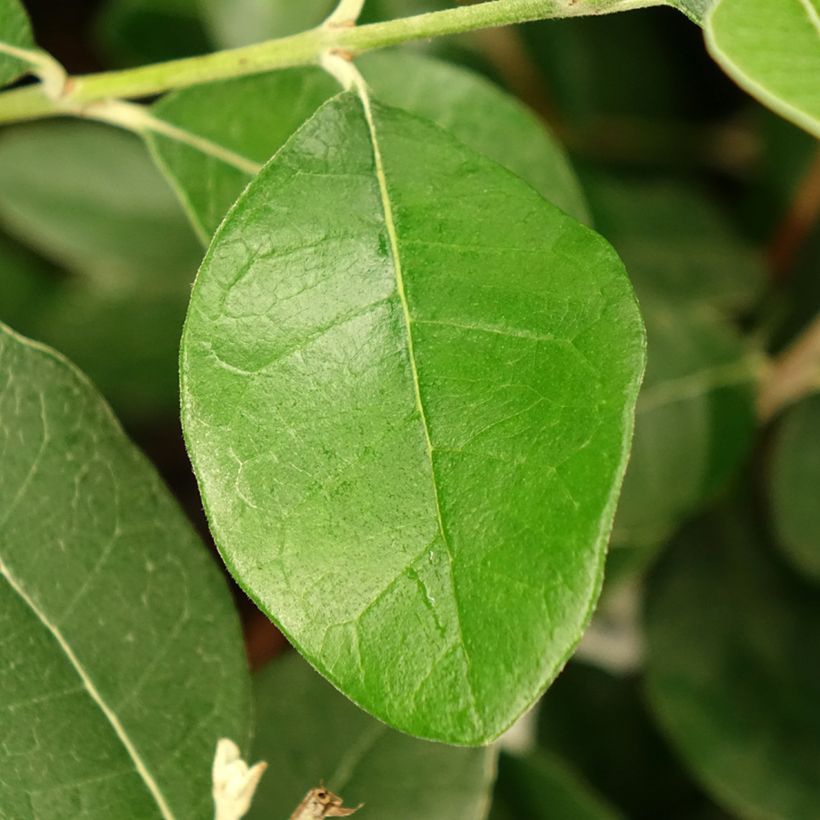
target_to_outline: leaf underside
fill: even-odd
[[[31,26],[27,15],[22,5],[16,0],[0,0],[0,87],[13,81],[26,72],[27,64],[23,61],[4,53],[2,46],[6,44],[16,48],[31,49],[35,47]]]
[[[820,138],[820,0],[717,0],[707,13],[704,20],[704,31],[707,47],[712,56],[737,83],[760,102],[815,136]]]
[[[60,356],[0,326],[0,554],[0,701],[3,705],[3,742],[0,746],[0,815],[17,819],[78,817],[210,818],[210,765],[216,740],[225,735],[246,743],[249,729],[248,681],[237,620],[225,585],[206,550],[151,467],[125,437],[107,407],[86,380]]]
[[[374,105],[370,122],[356,97],[344,93],[324,106],[257,177],[224,222],[197,277],[183,339],[181,361],[184,430],[211,524],[224,559],[239,582],[321,672],[357,703],[402,731],[467,745],[494,739],[533,703],[564,663],[585,628],[599,590],[603,558],[631,433],[634,403],[643,367],[643,330],[628,280],[617,257],[602,239],[545,202],[529,186],[432,125],[403,112]]]

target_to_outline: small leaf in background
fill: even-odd
[[[199,0],[205,20],[216,43],[222,48],[232,48],[299,33],[318,25],[326,19],[338,4],[337,0]]]
[[[209,554],[150,465],[126,438],[107,406],[83,376],[61,356],[0,326],[0,451],[4,462],[0,480],[0,599],[0,700],[3,704],[3,743],[0,747],[0,806],[7,817],[211,817],[210,768],[217,740],[225,735],[247,745],[250,719],[249,687],[240,631],[228,589]]]
[[[541,700],[538,710],[538,738],[540,747],[566,761],[631,820],[690,820],[705,801],[683,772],[658,732],[643,701],[642,680],[636,675],[619,676],[582,663],[570,662]]]
[[[643,330],[630,286],[618,258],[604,240],[550,205],[520,179],[413,115],[375,105],[372,128],[356,98],[346,93],[325,104],[251,184],[219,230],[195,285],[182,346],[183,425],[213,532],[229,568],[256,602],[331,681],[361,706],[409,733],[466,744],[493,740],[533,703],[562,666],[586,626],[599,589],[603,558],[632,428],[632,406],[643,370]]]
[[[587,187],[596,225],[620,252],[638,293],[648,333],[648,368],[637,407],[635,439],[613,533],[613,544],[646,549],[658,545],[737,471],[752,442],[755,428],[755,388],[761,353],[737,330],[735,317],[753,306],[764,284],[761,258],[733,233],[722,214],[704,194],[671,183],[631,184],[600,178],[589,178]]]
[[[152,421],[163,415],[173,415],[178,405],[178,344],[193,275],[202,252],[177,201],[138,139],[105,126],[77,123],[53,123],[21,127],[4,133],[0,142],[0,221],[15,237],[65,269],[71,275],[39,277],[39,288],[50,287],[35,306],[2,301],[0,317],[61,350],[87,371],[126,421]]]
[[[293,653],[268,665],[254,676],[257,725],[253,756],[268,761],[270,769],[260,783],[248,820],[289,817],[308,791],[320,783],[344,798],[345,807],[365,803],[360,815],[364,818],[400,820],[484,820],[495,775],[496,752],[493,748],[457,749],[414,739],[394,731],[360,711]]]
[[[15,49],[34,49],[35,45],[30,23],[27,15],[19,0],[0,0],[0,88],[21,76],[27,69],[27,63],[3,51],[3,46],[7,45]]]
[[[473,72],[427,56],[401,51],[368,56],[359,62],[378,99],[436,122],[468,145],[523,177],[549,200],[582,221],[589,221],[580,187],[563,150],[533,113],[503,90]],[[266,162],[321,104],[338,92],[338,83],[318,69],[298,69],[184,90],[164,98],[153,109],[157,116],[259,164]],[[197,230],[207,244],[228,209],[251,179],[252,175],[182,143],[154,135],[150,139],[160,165],[177,188]]]
[[[787,410],[775,435],[771,481],[771,506],[773,523],[778,544],[795,567],[813,579],[820,580],[820,396],[811,396]]]
[[[206,53],[212,49],[200,13],[200,0],[109,0],[103,6],[96,20],[95,37],[106,57],[117,65],[127,66],[151,63]]]
[[[820,604],[816,591],[777,563],[774,555],[760,543],[759,527],[733,512],[717,515],[687,528],[664,558],[651,580],[646,616],[649,643],[648,664],[648,689],[654,714],[689,768],[716,800],[741,816],[793,820],[815,820],[820,802],[820,707],[820,657],[814,649],[820,626]]]
[[[815,136],[820,138],[820,0],[717,0],[704,17],[704,36],[709,53],[737,84],[762,103]]]
[[[622,815],[614,808],[608,805],[593,789],[556,757],[538,751],[521,758],[502,753],[499,762],[498,778],[490,820],[592,820],[623,820]]]
[[[72,122],[51,122],[5,129],[0,137],[0,220],[7,231],[56,263],[85,276],[94,276],[104,281],[128,282],[135,269],[162,282],[170,271],[196,264],[201,253],[168,186],[152,166],[140,141],[127,133],[102,125]]]

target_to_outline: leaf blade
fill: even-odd
[[[704,34],[708,51],[734,81],[762,103],[815,136],[820,138],[820,93],[816,79],[820,74],[820,7],[815,0],[786,0],[782,3],[774,4],[759,0],[718,0],[707,11],[704,20]]]
[[[322,673],[361,706],[407,732],[457,743],[477,743],[496,737],[541,693],[575,646],[597,596],[605,546],[629,441],[632,408],[643,365],[643,333],[629,285],[614,254],[601,239],[543,201],[529,186],[427,123],[379,105],[373,109],[404,273],[405,296],[413,324],[419,383],[440,479],[450,486],[440,503],[449,544],[458,543],[453,577],[436,510],[431,462],[418,411],[401,304],[370,135],[360,103],[348,93],[326,104],[259,175],[221,227],[197,279],[183,338],[181,365],[184,430],[212,528],[224,559],[243,587]],[[556,498],[550,510],[537,510],[534,534],[520,535],[527,498]],[[554,432],[527,444],[528,431],[542,430],[546,391],[557,407]],[[491,492],[470,476],[481,465]],[[555,545],[551,557],[533,548],[544,540]],[[509,487],[509,459],[516,468],[517,487]],[[458,209],[441,207],[447,196],[463,205]],[[485,645],[480,633],[488,624],[493,638]],[[513,372],[520,358],[534,366]],[[307,602],[320,595],[321,612]]]
[[[18,0],[0,0],[0,87],[6,85],[19,77],[27,71],[29,64],[16,53],[20,50],[33,50],[35,46],[33,35],[28,17],[23,7]],[[4,50],[4,46],[8,46],[9,50]]]
[[[22,818],[42,813],[87,811],[122,813],[141,806],[146,816],[203,816],[202,796],[209,792],[209,768],[215,742],[222,733],[248,741],[248,691],[235,614],[224,586],[198,540],[151,468],[129,443],[106,406],[82,375],[52,350],[22,338],[0,324],[0,340],[3,471],[0,525],[4,534],[0,567],[5,580],[0,615],[14,640],[3,644],[4,667],[15,671],[2,681],[5,702],[21,704],[5,722],[4,770],[9,774],[0,784],[1,803]],[[205,646],[218,655],[200,654]]]

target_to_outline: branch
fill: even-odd
[[[251,75],[284,68],[317,64],[324,53],[336,51],[355,56],[365,52],[419,40],[542,19],[590,16],[640,8],[670,5],[666,0],[493,0],[487,2],[362,26],[342,26],[335,24],[335,13],[331,17],[332,23],[292,36],[235,49],[124,70],[68,78],[56,99],[52,98],[43,84],[16,89],[0,95],[0,124],[61,115],[84,116],[84,106],[103,100],[147,97],[199,84]],[[347,15],[358,3],[342,1],[340,8]]]
[[[794,343],[783,352],[771,365],[768,374],[762,381],[758,399],[758,415],[763,422],[769,421],[780,411],[788,405],[813,392],[820,389],[820,316],[819,314]]]

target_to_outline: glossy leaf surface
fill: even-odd
[[[773,458],[771,483],[773,520],[778,543],[795,566],[814,579],[820,579],[820,397],[812,396],[788,410],[776,435]]]
[[[358,61],[378,100],[436,122],[468,145],[521,176],[549,200],[584,222],[589,217],[578,183],[561,148],[531,111],[492,83],[470,71],[433,58],[407,51],[372,55]],[[174,125],[205,138],[253,162],[265,163],[321,104],[338,92],[338,84],[319,69],[299,69],[185,90],[165,98],[155,106],[155,114]],[[207,242],[232,204],[253,175],[184,144],[161,137],[150,138],[161,166],[178,190],[199,234]]]
[[[26,63],[11,55],[3,52],[3,45],[7,45],[13,48],[34,49],[35,45],[31,28],[26,12],[18,0],[0,0],[0,87],[12,82],[26,70]]]
[[[295,654],[271,664],[255,675],[256,715],[257,725],[253,759],[265,759],[270,769],[261,782],[248,820],[287,817],[309,790],[322,784],[343,797],[346,805],[366,804],[361,814],[394,820],[453,820],[484,820],[495,775],[496,749],[456,749],[407,737],[392,730],[362,712],[329,685]]]
[[[686,530],[662,563],[650,589],[646,618],[648,631],[648,688],[655,715],[689,768],[716,799],[739,816],[805,820],[815,818],[820,801],[820,705],[816,696],[820,685],[820,660],[814,648],[820,624],[820,602],[815,590],[779,564],[763,546],[752,526],[735,514],[708,520]]]
[[[0,804],[3,816],[17,819],[81,817],[210,818],[210,766],[217,738],[227,736],[246,745],[249,726],[249,688],[238,623],[226,585],[208,553],[150,465],[128,441],[107,406],[82,375],[57,354],[0,327],[0,450],[4,466],[0,478],[0,633],[0,699],[3,705],[3,742],[0,746]]]
[[[590,616],[599,588],[605,547],[631,434],[633,404],[643,369],[643,331],[634,298],[619,259],[603,240],[550,205],[519,179],[432,125],[400,111],[374,106],[372,129],[357,98],[345,93],[324,106],[251,184],[218,232],[195,285],[182,345],[183,425],[214,535],[229,568],[262,609],[271,615],[308,659],[353,700],[389,723],[413,734],[460,743],[476,743],[495,738],[539,696],[572,651]]]
[[[820,138],[820,0],[717,0],[704,17],[704,31],[707,47],[711,55],[740,86],[762,103],[816,136]]]

